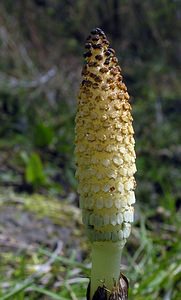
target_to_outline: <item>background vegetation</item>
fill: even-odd
[[[3,0],[0,3],[0,175],[0,299],[61,299],[85,299],[85,293],[89,275],[90,265],[89,251],[80,220],[74,173],[75,169],[73,156],[74,144],[74,119],[76,108],[76,96],[80,79],[84,41],[92,28],[99,27],[104,30],[116,51],[131,98],[133,107],[137,160],[137,197],[135,225],[130,240],[124,252],[122,270],[130,278],[130,299],[142,300],[163,299],[181,300],[181,239],[181,198],[180,181],[181,133],[180,129],[181,89],[179,82],[181,58],[180,54],[181,46],[179,42],[181,26],[181,9],[179,0],[107,0],[103,1],[73,0],[19,0],[15,1]]]

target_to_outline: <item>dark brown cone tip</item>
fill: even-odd
[[[105,33],[103,32],[104,31],[99,28],[96,28],[92,30],[91,33],[91,34],[96,35],[98,34],[102,36],[105,36]]]
[[[110,293],[104,284],[101,288],[101,286],[98,287],[92,299],[90,299],[90,282],[89,282],[86,296],[87,300],[126,300],[128,299],[128,295],[129,283],[127,278],[124,274],[120,273],[120,277],[117,285],[115,282],[115,285],[112,291]]]
[[[113,58],[115,53],[114,49],[113,49],[109,47],[109,43],[105,34],[100,28],[95,28],[97,29],[93,29],[90,34],[86,40],[85,47],[86,51],[84,54],[84,58],[87,59],[91,58],[92,55],[94,50],[97,50],[98,53],[97,53],[98,55],[94,58],[98,61],[100,61],[104,58],[102,57],[104,56],[98,54],[102,49],[103,51],[104,49],[104,54],[106,58],[107,56],[107,60],[104,61],[105,65],[109,65],[110,59],[112,56]]]
[[[86,93],[90,92],[91,94],[91,89],[95,90],[96,89],[102,90],[103,92],[109,90],[114,91],[116,86],[122,91],[119,93],[118,98],[122,99],[123,95],[122,94],[123,90],[126,99],[129,99],[129,95],[128,95],[126,86],[122,81],[121,69],[118,64],[118,60],[115,55],[115,51],[111,48],[106,36],[102,30],[97,28],[92,30],[86,41],[85,48],[86,52],[84,54],[85,63],[82,72],[83,79],[81,85],[82,93]],[[105,82],[103,82],[103,78],[105,77]],[[104,76],[105,73],[108,76]]]

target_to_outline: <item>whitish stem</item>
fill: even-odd
[[[119,281],[118,280],[120,275],[120,267],[122,250],[123,246],[120,242],[113,242],[107,241],[109,242],[94,242],[92,245],[92,261],[91,282],[91,300],[93,296],[98,287],[98,286],[102,286],[104,282],[104,284],[108,290],[112,290],[113,286],[114,288],[114,283]]]

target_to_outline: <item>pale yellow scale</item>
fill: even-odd
[[[92,34],[88,39],[86,44],[85,63],[82,74],[83,78],[80,89],[78,100],[78,107],[76,119],[76,146],[75,150],[77,169],[76,174],[79,186],[80,203],[83,213],[83,222],[85,225],[88,236],[91,241],[101,241],[112,240],[113,242],[120,241],[124,244],[130,233],[131,227],[134,217],[134,213],[135,193],[134,195],[135,184],[134,173],[136,172],[134,144],[135,144],[133,136],[134,132],[132,125],[131,106],[129,102],[129,97],[126,86],[122,81],[121,71],[117,59],[114,54],[114,50],[110,48],[105,35],[101,32],[98,34]]]

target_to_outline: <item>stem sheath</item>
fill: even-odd
[[[107,289],[111,291],[113,288],[116,281],[117,283],[120,275],[120,267],[122,250],[122,246],[120,242],[113,242],[107,241],[109,242],[94,242],[92,245],[92,261],[91,282],[91,300],[93,296],[99,285],[100,286],[105,285]]]

